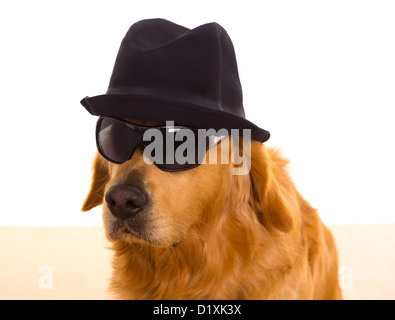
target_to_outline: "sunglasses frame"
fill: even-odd
[[[98,151],[102,157],[111,162],[117,164],[121,164],[131,159],[133,156],[137,147],[143,146],[144,148],[152,142],[143,141],[135,146],[127,160],[123,161],[116,161],[108,157],[104,152],[100,146],[99,140],[100,126],[101,122],[105,119],[117,120],[126,124],[130,128],[143,134],[146,131],[150,129],[180,129],[199,130],[198,128],[187,126],[142,126],[126,120],[114,117],[106,116],[100,116],[97,121],[96,126],[96,146]],[[184,171],[192,169],[198,167],[201,163],[198,162],[194,164],[186,164],[186,167],[181,169],[173,169],[166,167],[162,167],[162,164],[158,164],[153,162],[160,170],[165,171],[171,172]],[[210,149],[216,145],[220,143],[225,136],[220,136],[220,139],[213,145],[206,145],[206,152]],[[210,138],[207,135],[206,138]]]

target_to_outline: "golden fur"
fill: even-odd
[[[123,299],[342,299],[338,281],[338,265],[336,248],[332,235],[321,221],[316,211],[297,191],[286,170],[287,161],[281,158],[278,152],[252,140],[251,149],[251,172],[247,175],[232,175],[233,164],[203,164],[194,169],[178,172],[166,172],[144,162],[142,151],[138,150],[130,160],[120,165],[113,164],[105,160],[98,154],[95,159],[92,186],[83,207],[84,212],[103,203],[103,219],[106,232],[114,250],[113,265],[113,274],[110,287],[117,297]],[[143,185],[152,200],[152,208],[147,216],[144,238],[113,231],[114,220],[103,199],[106,192],[113,184],[137,182]]]

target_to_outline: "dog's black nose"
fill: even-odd
[[[107,191],[105,197],[108,207],[113,215],[117,217],[122,219],[126,219],[130,218],[134,216],[140,211],[144,208],[147,203],[147,196],[142,190],[135,186],[131,185],[122,184],[113,186]]]

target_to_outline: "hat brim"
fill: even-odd
[[[100,116],[109,116],[121,118],[136,118],[146,120],[163,121],[173,121],[178,125],[190,126],[203,129],[208,129],[212,128],[218,131],[223,128],[227,129],[230,133],[230,129],[238,129],[241,136],[243,129],[251,129],[251,139],[263,142],[267,141],[270,137],[270,133],[264,129],[260,128],[246,119],[224,111],[216,110],[204,105],[192,102],[164,99],[159,99],[156,97],[147,97],[146,95],[132,94],[105,94],[92,97],[86,97],[81,100],[81,104],[85,107],[87,111],[93,115]]]

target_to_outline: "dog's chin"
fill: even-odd
[[[110,241],[121,241],[128,244],[136,244],[149,245],[157,247],[176,247],[180,241],[173,241],[169,239],[158,239],[158,233],[151,231],[147,231],[146,228],[133,228],[129,226],[126,222],[114,221],[109,226],[105,226],[107,237]]]
[[[127,223],[116,220],[106,225],[105,226],[107,237],[110,240],[114,241],[119,240],[128,243],[150,243],[152,242],[150,238],[146,232],[142,230],[136,230],[128,226]]]
[[[115,231],[108,233],[109,236],[111,240],[119,240],[128,243],[150,243],[150,239],[146,236],[135,231],[126,226],[124,226]]]

